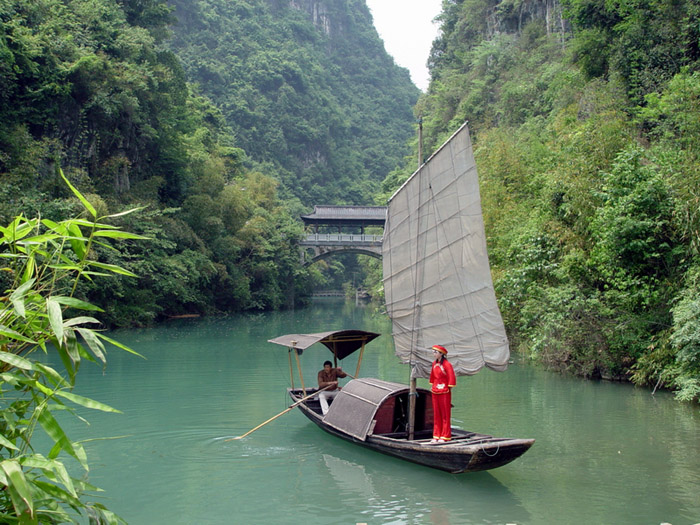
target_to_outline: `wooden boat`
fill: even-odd
[[[416,391],[416,413],[413,439],[408,438],[410,386],[371,378],[357,378],[349,381],[330,403],[329,412],[324,416],[317,396],[318,388],[288,388],[290,397],[306,417],[325,431],[349,441],[389,455],[456,474],[491,469],[507,464],[523,454],[535,440],[502,438],[454,428],[452,440],[446,443],[431,443],[433,418],[431,392],[420,387]],[[342,330],[315,334],[289,334],[269,341],[289,348],[290,354],[294,353],[297,359],[304,350],[315,343],[321,343],[328,347],[336,359],[343,359],[358,349],[364,350],[364,345],[380,334],[358,330]]]
[[[533,439],[500,438],[454,428],[451,441],[431,443],[433,418],[431,391],[417,388],[417,378],[429,378],[432,365],[431,346],[438,344],[448,349],[448,358],[457,376],[474,375],[485,367],[501,373],[507,369],[510,357],[509,346],[491,279],[479,193],[478,179],[468,129],[466,123],[399,188],[389,201],[383,240],[383,272],[387,312],[392,321],[392,333],[397,357],[411,368],[411,377],[409,386],[369,378],[353,379],[337,394],[326,415],[322,414],[314,389],[306,389],[300,372],[302,389],[294,388],[291,354],[295,355],[298,370],[300,353],[312,344],[323,343],[334,355],[336,362],[360,348],[356,373],[358,377],[365,345],[380,334],[355,330],[281,336],[269,342],[289,347],[292,384],[289,394],[303,413],[324,430],[345,439],[393,456],[454,473],[484,470],[502,466],[521,456],[534,443]]]
[[[331,434],[380,452],[419,464],[456,474],[491,469],[507,464],[523,454],[532,445],[533,440],[499,438],[453,428],[452,440],[447,443],[431,444],[432,424],[431,394],[429,390],[418,389],[418,423],[413,440],[408,440],[406,431],[409,388],[405,385],[368,378],[351,380],[341,391],[332,403],[328,413],[325,417],[321,415],[320,403],[316,400],[298,405],[306,417]],[[290,389],[291,399],[297,399],[301,393]],[[353,414],[354,418],[348,418],[346,414]]]

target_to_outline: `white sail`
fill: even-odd
[[[477,174],[468,128],[466,123],[390,198],[383,242],[383,261],[384,287],[387,309],[392,322],[396,354],[403,363],[411,364],[413,377],[428,377],[433,357],[430,347],[436,343],[444,346],[457,375],[473,375],[484,367],[499,371],[506,370],[510,354],[507,338],[493,288],[487,253]]]

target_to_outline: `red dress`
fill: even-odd
[[[440,362],[434,361],[432,367],[429,381],[431,386],[434,421],[433,439],[442,439],[447,441],[451,439],[451,390],[456,384],[456,378],[451,364],[444,357]]]

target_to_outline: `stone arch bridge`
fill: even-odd
[[[307,229],[307,235],[299,242],[303,265],[308,265],[338,253],[358,253],[380,258],[382,254],[382,233],[386,218],[386,207],[354,206],[324,206],[316,205],[312,214],[301,217]],[[366,227],[376,231],[372,233],[365,233]]]

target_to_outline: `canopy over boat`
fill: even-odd
[[[457,375],[473,375],[485,366],[496,371],[505,371],[510,356],[508,342],[493,287],[487,253],[477,174],[468,128],[465,123],[426,163],[422,165],[390,199],[383,241],[384,290],[388,314],[392,320],[395,351],[402,362],[411,365],[413,377],[429,377],[432,359],[431,346],[437,344],[444,346]]]
[[[304,350],[316,343],[320,343],[326,346],[337,358],[342,360],[380,335],[377,333],[359,330],[339,330],[326,332],[309,334],[290,334],[277,337],[268,341],[268,342],[299,350]]]
[[[409,393],[409,386],[405,384],[394,383],[372,378],[360,378],[348,382],[337,394],[328,412],[323,419],[324,423],[332,427],[358,439],[364,441],[372,430],[372,424],[385,418],[377,416],[377,412],[389,398]],[[427,390],[418,389],[427,396],[431,395]],[[391,417],[393,417],[394,405],[390,404]]]

